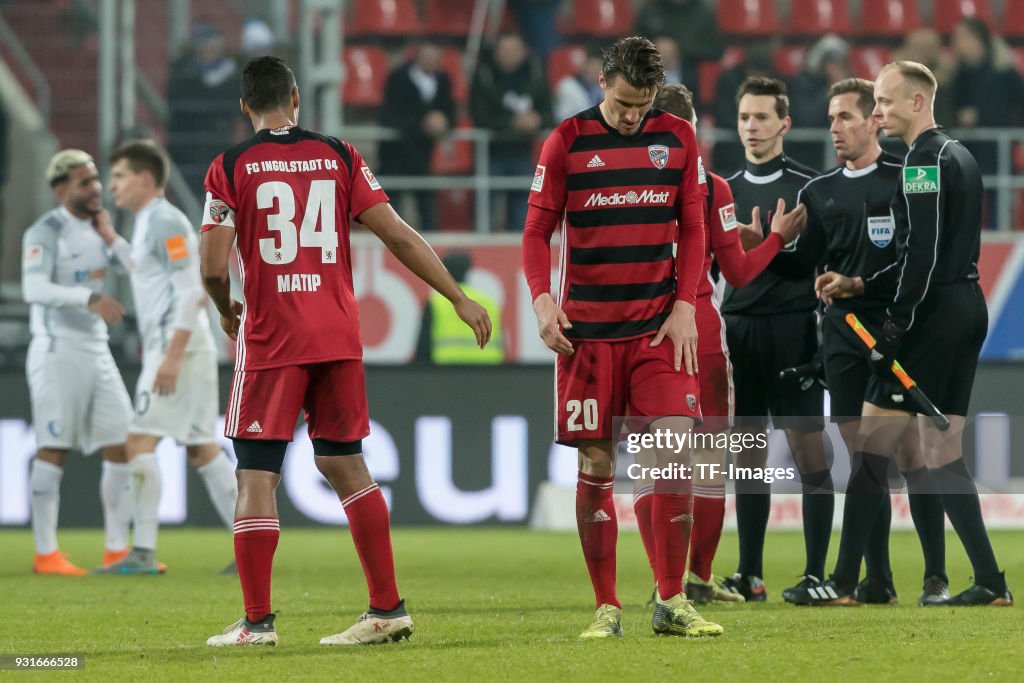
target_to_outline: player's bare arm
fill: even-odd
[[[200,268],[204,287],[220,313],[221,319],[221,327],[231,340],[236,340],[240,324],[240,318],[243,308],[242,304],[231,297],[229,267],[230,251],[235,238],[235,230],[225,226],[217,226],[202,233],[200,244]]]
[[[561,330],[571,328],[571,324],[563,310],[559,307],[549,293],[541,293],[534,302],[533,306],[537,319],[539,334],[542,340],[548,348],[562,355],[572,355],[574,349],[571,343],[563,334]]]
[[[830,306],[834,299],[844,299],[862,295],[864,291],[864,283],[861,277],[849,277],[833,271],[828,271],[818,276],[815,281],[815,292],[817,297]]]
[[[484,347],[491,338],[492,323],[485,309],[475,301],[465,295],[427,242],[396,213],[390,203],[384,202],[375,205],[358,215],[359,222],[367,226],[408,269],[450,301],[459,317],[473,330],[480,348]]]

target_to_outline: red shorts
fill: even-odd
[[[688,375],[684,369],[678,372],[674,370],[674,346],[668,338],[656,347],[650,347],[651,336],[640,339],[612,342],[574,341],[575,351],[572,356],[559,355],[556,360],[556,390],[555,401],[556,423],[556,442],[574,447],[581,440],[613,440],[619,437],[614,418],[625,416],[649,417],[668,416],[687,416],[700,420],[699,390],[697,377]]]
[[[698,342],[699,396],[704,422],[696,431],[707,433],[715,433],[732,427],[735,409],[734,404],[734,390],[732,378],[732,369],[728,354],[724,322],[717,305],[709,295],[697,298],[695,316],[698,332]]]
[[[369,435],[369,420],[362,360],[340,360],[329,362],[252,371],[235,371],[229,397],[224,435],[237,438],[292,441],[299,411],[303,411],[310,437],[339,442],[353,442]]]

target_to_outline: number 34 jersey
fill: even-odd
[[[205,232],[220,226],[235,230],[244,299],[244,311],[236,349],[236,370],[255,370],[363,357],[357,305],[352,282],[349,218],[389,199],[357,150],[349,143],[295,126],[272,130],[262,129],[255,136],[218,156],[210,166],[205,179],[206,201],[201,229]]]

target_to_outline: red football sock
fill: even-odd
[[[390,611],[398,606],[400,599],[396,583],[393,553],[390,535],[389,511],[377,484],[374,483],[346,497],[341,501],[349,521],[350,531],[363,569],[369,592],[369,605],[377,610]]]
[[[659,594],[662,600],[666,600],[682,592],[682,578],[684,573],[693,517],[693,502],[692,487],[689,481],[671,483],[667,491],[656,490],[652,506],[652,524],[654,533],[656,552],[656,565],[655,570]]]
[[[692,527],[690,551],[690,571],[704,581],[709,581],[712,574],[712,565],[722,533],[725,509],[725,486],[695,486],[694,491],[693,523]]]
[[[234,520],[234,543],[235,557],[242,590],[247,619],[252,623],[259,623],[271,610],[271,581],[273,560],[280,534],[278,517],[246,517]]]
[[[614,477],[598,477],[580,472],[577,486],[576,505],[577,526],[585,559],[594,589],[597,606],[609,604],[622,608],[615,591],[616,571],[617,520],[613,500],[613,487]]]
[[[636,519],[641,538],[652,572],[656,575],[655,566],[656,554],[651,513],[654,489],[653,484],[643,484],[634,489],[633,502]]]

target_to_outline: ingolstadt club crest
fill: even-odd
[[[669,156],[669,148],[664,145],[649,145],[648,148],[649,157],[653,165],[658,169],[662,169],[666,166]]]

